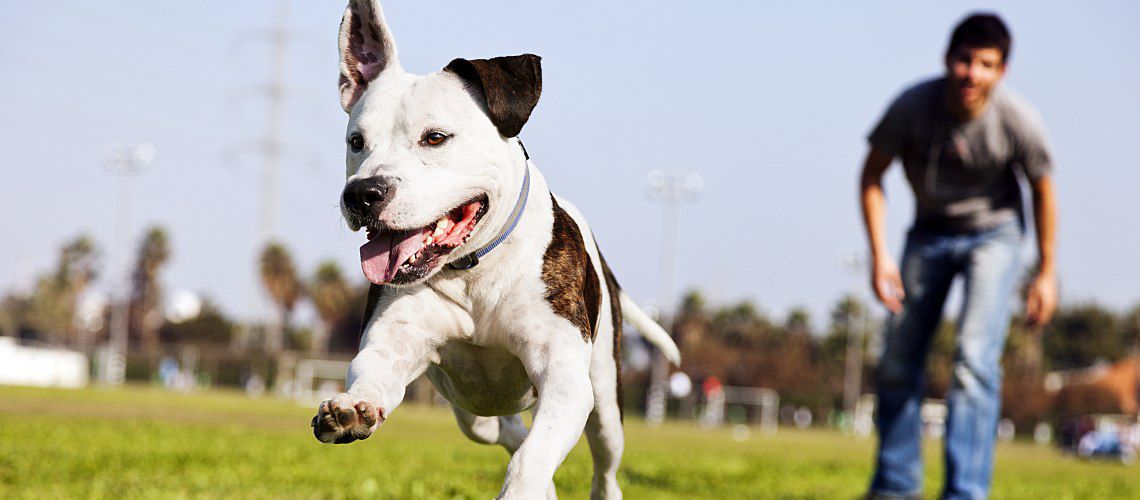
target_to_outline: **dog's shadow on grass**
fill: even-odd
[[[672,489],[676,487],[676,482],[670,477],[658,471],[650,472],[640,472],[634,468],[626,467],[620,470],[624,478],[629,484],[635,484],[646,487],[658,489]]]

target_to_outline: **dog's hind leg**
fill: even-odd
[[[519,415],[492,417],[476,416],[453,405],[452,408],[459,426],[464,435],[476,443],[485,444],[497,444],[503,446],[512,456],[527,436],[528,431]],[[556,499],[555,487],[552,481],[548,491],[548,499]]]
[[[477,416],[470,413],[453,405],[452,408],[461,431],[474,442],[482,444],[497,444],[503,446],[509,454],[513,454],[522,443],[528,432],[519,415],[492,417]]]
[[[621,499],[622,494],[617,481],[617,473],[624,448],[624,439],[621,415],[617,397],[616,370],[608,372],[606,380],[599,378],[594,381],[595,405],[586,423],[585,432],[592,456],[594,469],[591,493],[591,499]]]
[[[591,491],[591,499],[620,499],[622,495],[617,479],[617,472],[624,449],[624,440],[622,416],[621,358],[622,308],[619,298],[623,295],[611,271],[599,253],[610,309],[602,312],[603,327],[599,328],[591,361],[590,376],[594,398],[594,406],[586,423],[585,432],[590,448],[594,465],[594,472]],[[604,348],[612,345],[612,349]]]

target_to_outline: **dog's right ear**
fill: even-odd
[[[391,70],[400,70],[395,42],[386,23],[378,0],[350,0],[342,19],[339,35],[340,63],[339,86],[342,106],[347,113],[359,99],[370,82],[383,72]]]
[[[541,92],[541,57],[531,54],[523,55],[470,60],[458,58],[449,63],[443,70],[455,74],[483,96],[489,117],[502,136],[508,138],[517,136],[528,119],[539,99]]]

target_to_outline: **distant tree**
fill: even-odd
[[[734,305],[719,309],[712,314],[710,333],[719,336],[727,343],[732,346],[742,347],[747,346],[761,346],[772,341],[775,333],[771,321],[764,315],[760,311],[755,304],[749,301],[743,301]]]
[[[31,299],[27,296],[9,293],[4,296],[0,303],[0,335],[16,337],[21,336],[28,323],[29,312],[31,307]]]
[[[1035,423],[1042,420],[1052,404],[1052,395],[1046,391],[1044,359],[1042,348],[1042,330],[1038,328],[1030,328],[1026,326],[1023,318],[1015,318],[1011,323],[1002,364],[1004,371],[1002,397],[1002,415],[1014,421],[1017,429],[1027,431],[1032,429]]]
[[[830,312],[830,323],[822,344],[824,355],[830,362],[842,366],[845,361],[850,332],[861,332],[863,326],[868,323],[867,315],[869,311],[866,303],[856,295],[848,294],[840,298]],[[867,340],[864,334],[864,343]]]
[[[68,288],[52,277],[42,276],[36,282],[35,287],[27,298],[21,323],[21,336],[59,345],[68,343],[74,319],[74,300]]]
[[[687,346],[697,347],[708,333],[709,317],[703,295],[697,290],[689,290],[682,298],[677,317],[673,326],[673,335],[679,347],[683,349]]]
[[[693,290],[687,291],[682,298],[679,310],[679,316],[704,315],[706,307],[706,300],[699,290]]]
[[[349,287],[349,301],[346,307],[347,314],[337,322],[331,330],[328,342],[330,352],[340,354],[355,355],[359,348],[363,323],[366,319],[364,316],[370,284],[364,284]]]
[[[280,351],[283,347],[284,331],[288,327],[291,314],[302,293],[302,285],[298,277],[296,269],[291,256],[287,249],[279,242],[269,242],[260,254],[260,272],[263,284],[277,310],[277,317],[270,324],[267,332],[266,349],[270,352]]]
[[[63,246],[60,252],[60,258],[55,275],[55,279],[62,287],[69,288],[80,293],[98,277],[99,252],[93,240],[88,235],[80,235]]]
[[[163,292],[159,276],[160,270],[170,259],[170,247],[166,231],[156,226],[147,231],[139,247],[132,275],[130,311],[130,319],[145,351],[149,353],[157,353],[159,340],[158,331],[163,322],[162,306]]]
[[[810,312],[806,308],[797,306],[791,309],[788,313],[784,327],[790,334],[804,334],[811,335],[813,331]]]
[[[1120,337],[1123,345],[1140,354],[1140,304],[1137,304],[1122,317],[1120,324]]]
[[[1005,352],[1003,356],[1003,365],[1008,369],[1012,367],[1031,373],[1044,374],[1045,370],[1045,361],[1043,339],[1044,330],[1039,327],[1028,327],[1025,323],[1023,318],[1014,318],[1011,322],[1008,334]]]
[[[25,297],[8,296],[4,301],[5,316],[8,327],[21,335],[32,335],[50,343],[74,345],[80,343],[79,331],[75,323],[76,309],[79,299],[98,275],[99,252],[93,240],[84,234],[67,242],[61,248],[55,269],[50,273],[39,277],[32,292]]]
[[[224,346],[229,345],[236,330],[236,323],[230,318],[209,298],[203,298],[199,313],[193,318],[178,323],[168,322],[163,323],[157,332],[162,343],[182,345],[211,345]]]
[[[336,261],[328,260],[319,265],[310,281],[308,288],[309,296],[319,317],[319,323],[314,330],[309,348],[311,352],[323,354],[327,353],[329,349],[329,338],[334,327],[347,316],[354,312],[350,307],[352,303],[351,291]]]
[[[762,371],[763,386],[778,388],[788,394],[786,400],[794,404],[807,405],[816,409],[833,407],[834,401],[832,391],[840,387],[836,378],[840,367],[829,367],[821,345],[816,337],[812,334],[810,314],[805,309],[797,307],[789,312],[782,327],[778,329],[775,338],[764,350],[765,367]]]
[[[1046,328],[1044,340],[1045,355],[1052,369],[1068,369],[1086,367],[1098,360],[1114,361],[1128,354],[1129,349],[1122,340],[1116,317],[1113,313],[1095,304],[1086,304],[1062,308]]]

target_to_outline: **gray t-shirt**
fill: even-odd
[[[890,106],[881,120],[867,138],[872,146],[885,153],[900,157],[915,197],[915,227],[942,232],[974,232],[989,229],[1009,221],[1024,218],[1017,171],[1032,181],[1051,173],[1052,157],[1041,117],[1025,99],[1000,84],[992,93],[983,115],[963,123],[948,113],[944,99],[945,77],[920,83],[906,90]]]

